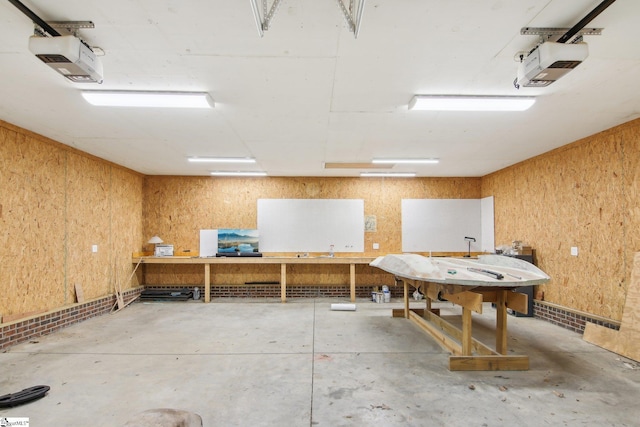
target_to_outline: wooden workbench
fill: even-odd
[[[286,302],[287,270],[287,265],[292,264],[333,265],[349,265],[350,277],[350,299],[354,303],[356,292],[356,265],[361,264],[367,265],[375,258],[369,257],[257,257],[243,257],[239,256],[219,257],[209,257],[205,258],[195,257],[176,256],[158,257],[150,256],[136,257],[134,256],[132,260],[133,264],[190,264],[203,265],[204,269],[204,298],[206,303],[210,302],[211,279],[211,265],[246,264],[253,265],[276,264],[280,264],[280,275],[281,297],[282,302]]]

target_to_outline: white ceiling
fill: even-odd
[[[88,44],[103,48],[104,84],[72,84],[28,52],[28,37],[34,33],[32,21],[7,1],[0,2],[0,119],[148,175],[207,175],[210,170],[264,170],[271,176],[357,176],[361,169],[324,169],[324,162],[368,162],[377,157],[437,157],[440,165],[394,166],[392,171],[415,171],[420,176],[481,176],[640,116],[640,1],[618,0],[587,26],[605,28],[601,36],[585,36],[590,55],[584,63],[548,88],[516,90],[513,85],[517,67],[514,56],[535,46],[538,37],[519,35],[522,27],[572,27],[602,0],[433,0],[367,0],[358,39],[349,31],[336,0],[283,0],[264,38],[258,36],[249,0],[168,1],[146,0],[24,0],[24,4],[46,21],[91,20],[96,28],[79,31]],[[89,106],[80,95],[80,89],[208,91],[217,103],[213,110],[119,109]],[[537,95],[537,102],[529,111],[516,113],[454,113],[409,111],[406,106],[414,94]],[[217,166],[187,163],[187,156],[256,157],[256,165]]]

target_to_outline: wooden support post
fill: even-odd
[[[470,356],[472,353],[472,313],[469,308],[463,307],[462,316],[462,356]]]
[[[210,273],[210,264],[206,263],[205,262],[204,267],[205,280],[204,299],[205,303],[209,303],[210,301],[211,288]]]
[[[355,268],[355,264],[351,262],[350,267],[350,298],[351,302],[355,302],[356,298],[356,287]]]
[[[404,310],[405,318],[409,320],[409,288],[408,290],[409,284],[405,281],[403,281],[404,289]]]
[[[281,267],[281,302],[284,303],[286,302],[286,264],[282,262]]]
[[[428,297],[426,295],[424,296],[425,300],[425,313],[431,312],[432,310],[432,300]],[[423,313],[423,317],[426,318],[427,315]]]
[[[496,350],[498,354],[507,355],[507,309],[506,304],[508,291],[504,290],[497,291],[496,306]]]
[[[147,266],[141,259],[140,262],[142,262],[141,277],[141,285],[145,286],[147,282],[146,280]]]

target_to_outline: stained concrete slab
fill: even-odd
[[[136,303],[117,313],[92,319],[0,353],[0,395],[43,383],[52,387],[47,397],[22,406],[0,410],[0,417],[28,417],[33,426],[121,426],[135,414],[152,408],[172,408],[200,414],[204,426],[419,426],[586,425],[633,426],[640,420],[640,364],[584,342],[580,335],[538,319],[509,317],[509,348],[513,353],[530,355],[530,371],[517,372],[448,372],[448,354],[408,320],[390,317],[391,308],[401,308],[400,300],[385,305],[359,299],[356,312],[330,311],[330,303],[343,302],[335,299],[293,299],[285,304],[273,300],[219,299],[209,304],[196,302]],[[485,303],[484,314],[473,316],[475,336],[492,346],[495,312]],[[448,303],[441,304],[443,315],[456,322],[459,312]]]

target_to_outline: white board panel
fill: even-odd
[[[465,240],[465,237],[475,238],[475,242],[471,241],[470,252],[480,252],[482,244],[481,208],[480,199],[402,199],[402,252],[467,252],[469,248],[469,241]]]
[[[334,252],[364,252],[364,200],[360,199],[259,199],[257,209],[261,252],[321,252],[328,253],[332,244]]]
[[[494,199],[492,195],[481,199],[481,252],[495,253],[495,237],[494,214]]]
[[[218,233],[217,229],[201,229],[200,232],[200,246],[199,257],[210,257],[215,256],[217,251],[218,245]]]

